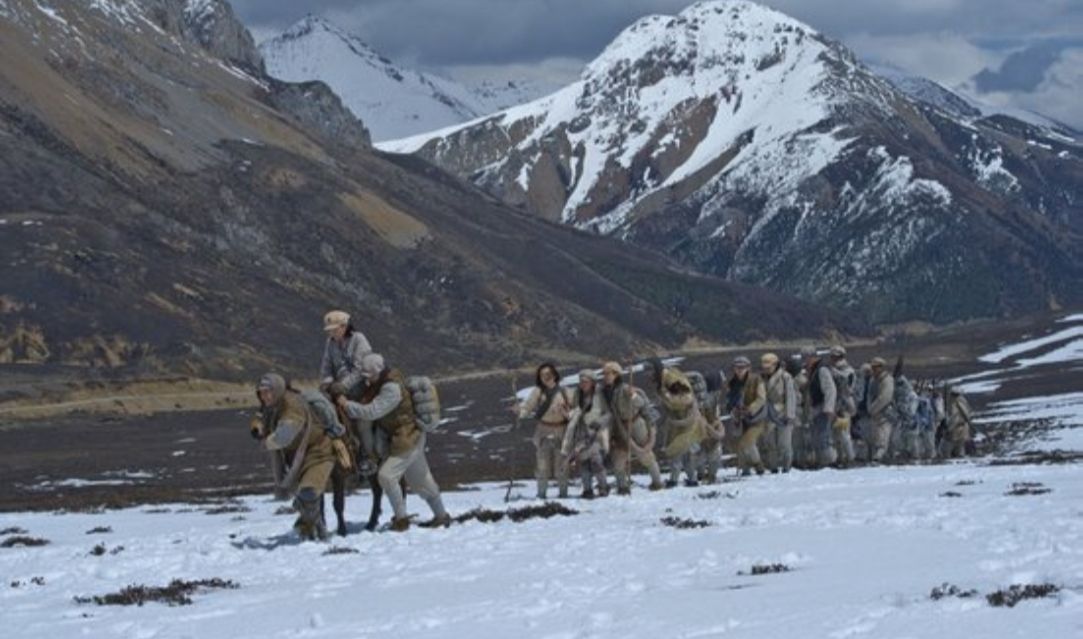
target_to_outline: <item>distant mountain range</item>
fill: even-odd
[[[958,90],[954,90],[932,80],[904,72],[898,68],[881,65],[871,65],[871,70],[889,81],[899,90],[915,100],[944,111],[964,120],[1003,115],[1047,130],[1055,135],[1071,138],[1077,142],[1083,141],[1083,134],[1064,123],[1038,113],[1021,109],[1015,109],[987,104],[977,99],[963,94]]]
[[[898,76],[885,78],[858,61],[849,50],[789,16],[745,0],[699,2],[675,16],[648,16],[631,25],[586,68],[577,82],[541,99],[437,131],[377,145],[385,151],[414,154],[472,182],[509,205],[545,219],[605,235],[668,254],[691,268],[842,308],[877,323],[920,319],[941,322],[1030,311],[1083,301],[1083,150],[1077,133],[1053,122],[990,114],[933,82]]]

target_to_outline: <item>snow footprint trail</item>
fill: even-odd
[[[0,549],[0,609],[14,637],[29,639],[63,636],[248,638],[345,637],[622,637],[919,637],[976,636],[992,639],[1041,630],[1048,637],[1076,636],[1083,610],[1078,588],[1083,582],[1083,474],[1073,465],[992,467],[965,463],[953,465],[791,473],[724,486],[734,497],[700,498],[718,486],[568,503],[580,515],[498,523],[467,522],[445,530],[414,529],[405,534],[356,534],[328,543],[285,544],[269,551],[234,547],[244,539],[271,539],[287,530],[292,518],[273,514],[280,505],[260,496],[244,500],[246,521],[196,511],[149,514],[138,509],[91,514],[0,513],[0,530],[16,526],[52,542],[44,547]],[[173,579],[232,579],[241,588],[195,594],[192,606],[101,607],[75,604],[72,597],[105,594],[132,584],[163,586]],[[1026,601],[1011,609],[989,607],[982,598],[929,600],[930,589],[946,582],[984,594],[1018,583],[1053,583],[1067,588],[1050,599]],[[471,491],[446,494],[447,507],[456,515],[478,507],[503,510],[504,483],[490,483]],[[1038,495],[1006,496],[1013,483],[1039,482],[1053,491]],[[664,516],[707,521],[706,528],[674,529],[659,522]],[[116,555],[90,556],[91,547],[102,540],[126,550]],[[788,572],[750,576],[753,565],[784,564]],[[86,531],[107,525],[114,530],[107,535],[86,535]],[[331,546],[357,552],[325,555]],[[948,490],[962,497],[941,498]]]

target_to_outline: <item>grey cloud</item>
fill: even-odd
[[[1064,52],[1073,47],[1083,47],[1083,38],[1058,38],[1039,42],[1009,55],[997,70],[985,69],[974,77],[975,88],[981,92],[1005,91],[1010,92],[1032,92],[1038,89],[1050,69],[1060,61]]]
[[[807,22],[827,34],[845,40],[850,34],[861,33],[884,36],[920,33],[952,32],[972,39],[976,38],[1017,40],[1036,36],[1065,35],[1083,31],[1083,3],[1066,0],[940,0],[831,0],[812,2],[805,0],[767,0],[768,4]]]
[[[309,13],[319,14],[357,34],[391,59],[436,71],[468,73],[470,68],[520,70],[529,65],[547,66],[552,59],[561,61],[550,76],[568,73],[569,60],[587,61],[597,55],[619,32],[641,16],[654,13],[674,14],[694,2],[687,0],[232,0],[237,12],[259,37],[274,34]],[[1037,95],[1050,70],[1062,59],[1060,53],[1083,33],[1083,2],[1076,0],[910,0],[763,0],[764,4],[783,11],[857,50],[862,57],[896,66],[952,86],[968,83],[975,91],[994,93],[1008,101],[1024,95]]]
[[[414,60],[422,66],[526,62],[557,57],[586,59],[594,56],[622,30],[638,17],[653,13],[675,13],[692,4],[691,0],[490,0],[325,0],[301,3],[281,3],[264,0],[234,0],[235,7],[245,22],[263,32],[272,25],[280,29],[308,13],[322,14],[359,35],[379,50],[393,58]]]
[[[244,21],[260,30],[281,29],[308,13],[326,14],[353,30],[391,57],[415,59],[425,65],[520,62],[555,57],[593,58],[618,32],[637,18],[650,13],[672,14],[693,3],[687,0],[313,0],[233,0]],[[819,0],[769,0],[765,3],[803,20],[832,37],[845,41],[854,34],[886,36],[949,31],[965,37],[1016,41],[1083,32],[1083,3],[1066,0],[907,0]]]

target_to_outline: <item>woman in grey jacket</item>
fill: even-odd
[[[365,355],[373,352],[371,345],[364,335],[352,325],[350,316],[346,312],[336,310],[326,314],[324,318],[324,329],[328,336],[320,368],[321,389],[325,390],[333,383],[341,384],[347,396],[352,399],[359,398],[362,384],[361,362]]]

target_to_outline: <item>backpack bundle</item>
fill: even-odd
[[[935,426],[935,410],[931,398],[924,396],[920,396],[917,400],[914,418],[914,427],[920,432],[933,431]]]
[[[301,391],[301,395],[312,412],[316,414],[321,420],[325,426],[325,431],[331,436],[337,438],[342,437],[346,432],[344,425],[339,421],[338,413],[334,405],[324,393],[314,390]]]
[[[347,438],[347,430],[339,419],[339,414],[334,405],[326,395],[319,391],[310,390],[301,392],[302,397],[311,411],[319,417],[325,426],[325,432],[332,437],[332,447],[336,460],[340,467],[346,470],[352,470],[356,465],[355,457],[359,442],[350,441],[354,438]]]
[[[893,401],[894,408],[900,424],[905,427],[911,427],[918,407],[918,396],[914,389],[913,385],[905,375],[900,375],[895,378],[895,383]]]
[[[433,433],[438,429],[441,420],[440,411],[440,402],[437,389],[430,378],[425,376],[414,376],[405,378],[405,385],[411,396],[415,414],[419,426],[425,433]]]
[[[708,403],[708,389],[706,379],[700,372],[695,371],[691,371],[685,373],[692,387],[695,398],[700,407],[705,407]]]
[[[644,390],[638,387],[632,387],[631,391],[632,402],[635,409],[630,426],[634,426],[638,419],[642,418],[645,429],[661,427],[663,420],[662,414],[649,398]]]
[[[857,405],[856,398],[854,397],[856,374],[852,369],[839,370],[830,368],[836,387],[836,411],[843,414],[852,415],[857,412]]]

